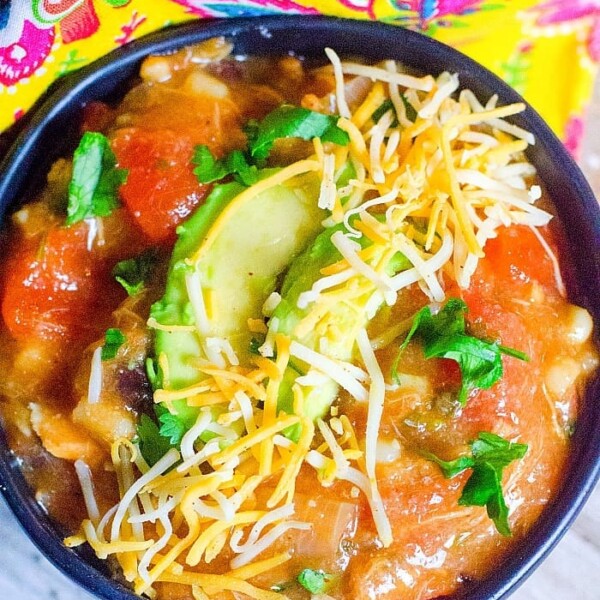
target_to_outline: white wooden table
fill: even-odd
[[[513,595],[512,600],[600,600],[600,488],[597,488],[573,526],[546,561]],[[0,498],[0,600],[82,600],[90,597],[53,567],[37,550],[21,530],[4,502]],[[588,131],[581,163],[598,197],[600,198],[600,110],[600,87],[599,83],[589,119]]]

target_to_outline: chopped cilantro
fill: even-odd
[[[413,106],[408,100],[405,95],[399,95],[405,107],[406,111],[406,116],[409,121],[415,122],[417,117],[417,112]]]
[[[152,466],[166,454],[172,446],[167,438],[160,435],[159,427],[153,419],[147,415],[143,414],[137,427],[137,441],[141,453],[149,466]]]
[[[250,155],[256,160],[263,160],[267,158],[275,141],[281,138],[298,138],[310,140],[318,136],[323,141],[333,142],[339,145],[345,145],[349,143],[349,135],[337,126],[338,117],[315,112],[304,108],[287,105],[282,105],[267,115],[262,121],[247,128]]]
[[[249,350],[251,354],[258,355],[260,355],[259,349],[263,342],[262,342],[258,339],[254,337],[252,337],[252,338],[249,345],[250,346]]]
[[[182,437],[186,433],[187,429],[185,424],[178,416],[167,411],[166,411],[159,415],[158,419],[161,424],[160,429],[160,435],[169,439],[171,445],[178,446],[181,442]]]
[[[260,172],[254,162],[260,163],[267,158],[275,141],[282,138],[300,138],[308,141],[319,136],[322,140],[344,145],[349,143],[349,135],[337,126],[338,117],[323,114],[300,107],[284,105],[271,112],[260,122],[251,119],[244,128],[248,139],[248,151],[235,150],[221,159],[216,159],[206,144],[197,146],[192,161],[196,166],[194,173],[201,183],[212,183],[230,175],[241,184],[250,186],[257,182]]]
[[[375,110],[371,116],[371,119],[376,123],[390,110],[392,110],[394,114],[394,119],[392,123],[392,127],[398,127],[398,120],[394,105],[391,99],[388,98],[382,102],[382,104]],[[401,99],[406,109],[406,118],[413,122],[416,120],[417,112],[404,95],[400,95]]]
[[[125,337],[119,328],[109,328],[105,334],[105,341],[101,353],[101,358],[103,361],[115,358],[119,349],[125,341]]]
[[[254,165],[250,165],[243,152],[239,150],[235,150],[222,159],[215,159],[207,145],[200,145],[195,147],[195,152],[192,162],[197,166],[193,172],[201,183],[210,183],[221,179],[228,175],[233,175],[236,180],[243,185],[250,186],[254,184],[258,179],[258,168]]]
[[[526,444],[512,443],[492,433],[480,432],[477,440],[471,441],[471,456],[463,456],[451,461],[445,461],[430,453],[424,453],[425,457],[439,465],[446,478],[452,478],[469,468],[473,470],[464,488],[458,503],[463,506],[485,506],[489,517],[493,520],[498,532],[505,536],[511,536],[510,527],[508,521],[508,509],[502,491],[502,479],[503,469],[515,460],[523,458],[529,448]]]
[[[323,592],[326,586],[327,581],[332,577],[321,570],[315,570],[307,568],[300,572],[301,573],[297,576],[297,580],[300,584],[300,585],[312,594],[318,594]]]
[[[393,120],[391,126],[396,128],[398,125],[398,121],[397,116],[392,100],[388,98],[374,111],[371,117],[374,123],[378,123],[381,118],[390,110],[393,112]]]
[[[141,291],[152,272],[157,260],[157,254],[155,250],[151,249],[136,257],[118,262],[113,269],[112,273],[117,282],[121,284],[129,296],[135,295]]]
[[[108,216],[119,205],[118,194],[118,189],[126,180],[128,171],[116,168],[116,159],[110,147],[109,141],[103,134],[94,132],[86,132],[82,137],[78,147],[74,152],[72,177],[68,189],[68,200],[66,224],[71,225],[87,218]]]
[[[160,405],[155,405],[154,410],[156,416],[156,420],[145,414],[141,416],[137,429],[137,439],[135,440],[138,444],[143,457],[150,466],[154,465],[161,458],[173,447],[179,447],[181,439],[186,431],[185,425],[178,416],[171,413],[164,407]]]
[[[458,362],[461,371],[462,381],[458,397],[461,404],[465,405],[470,389],[488,389],[502,377],[503,371],[501,353],[523,360],[528,360],[527,355],[519,351],[477,338],[466,334],[465,315],[468,306],[460,299],[451,298],[436,315],[432,315],[429,307],[425,307],[418,312],[393,364],[391,373],[393,380],[398,381],[397,368],[401,354],[413,337],[417,336],[423,341],[425,358],[447,358]]]

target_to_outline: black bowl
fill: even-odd
[[[462,87],[471,88],[482,100],[498,93],[502,105],[522,101],[519,95],[493,74],[462,54],[425,36],[403,29],[376,23],[337,19],[276,16],[264,18],[189,23],[153,34],[117,50],[89,66],[61,80],[33,112],[33,116],[14,144],[0,167],[0,218],[34,186],[42,181],[52,161],[73,146],[82,106],[91,100],[113,98],[123,94],[129,80],[137,74],[141,60],[150,53],[167,53],[185,45],[194,44],[214,36],[225,36],[234,42],[236,54],[285,54],[291,51],[303,56],[323,56],[323,47],[330,46],[343,55],[357,55],[373,60],[392,58],[420,71],[436,74],[445,70],[458,73]],[[558,541],[578,513],[600,475],[600,381],[597,377],[589,386],[583,403],[563,486],[528,536],[486,580],[469,585],[462,595],[471,599],[494,600],[507,597],[534,569]],[[591,310],[596,323],[600,323],[600,208],[587,182],[558,139],[534,110],[528,107],[526,111],[512,119],[514,123],[533,132],[538,142],[527,153],[553,198],[560,218],[565,226],[571,257],[575,266],[571,298]],[[72,550],[62,545],[62,534],[36,501],[0,431],[0,487],[14,513],[35,544],[60,569],[87,590],[106,600],[133,600],[137,596],[109,576],[104,565],[84,549]]]

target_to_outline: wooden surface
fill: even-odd
[[[512,596],[510,600],[600,600],[600,488],[597,488],[570,530],[543,564]],[[21,530],[4,501],[0,497],[0,600],[83,600],[91,597],[55,569],[37,550]],[[598,84],[595,99],[592,105],[581,164],[599,198],[600,196],[600,87]]]

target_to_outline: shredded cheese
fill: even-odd
[[[87,512],[90,520],[93,524],[97,525],[100,520],[100,515],[94,491],[91,469],[83,460],[80,459],[75,461],[74,466],[82,491]]]
[[[88,388],[88,394],[87,399],[90,404],[99,403],[102,389],[102,376],[102,347],[99,347],[94,350],[92,357],[90,374]]]
[[[377,442],[385,395],[385,383],[383,375],[372,348],[366,331],[362,329],[357,336],[357,344],[363,361],[370,377],[369,396],[369,406],[367,420],[365,447],[365,459],[366,471],[371,492],[370,496],[373,502],[378,508],[373,514],[380,539],[385,547],[389,546],[393,540],[390,523],[385,512],[378,489],[375,470],[377,451]]]
[[[531,183],[536,171],[523,156],[534,136],[504,119],[525,109],[521,104],[498,106],[495,96],[482,105],[472,92],[464,90],[454,97],[460,83],[457,74],[417,77],[406,74],[393,60],[374,67],[341,60],[330,48],[325,51],[333,67],[339,128],[349,134],[347,148],[313,139],[314,155],[291,164],[244,190],[223,210],[194,254],[186,260],[185,286],[194,324],[146,323],[151,329],[195,334],[203,354],[189,361],[199,374],[195,384],[182,389],[171,389],[167,354],[158,355],[163,382],[154,395],[155,402],[173,409],[173,402],[185,402],[196,419],[175,448],[150,467],[132,442],[117,439],[111,453],[121,501],[100,516],[88,465],[78,460],[75,465],[88,512],[79,534],[66,540],[72,546],[88,541],[100,557],[114,555],[137,593],[155,594],[155,582],[170,582],[189,587],[194,598],[206,598],[223,590],[259,600],[276,600],[285,596],[253,585],[246,581],[289,561],[294,551],[273,554],[281,537],[290,531],[307,532],[314,525],[295,518],[296,481],[304,466],[312,467],[321,486],[343,481],[351,483],[351,497],[365,496],[382,546],[393,543],[393,532],[377,480],[377,463],[397,460],[401,452],[398,440],[378,439],[387,388],[374,352],[411,328],[411,320],[399,323],[370,341],[365,326],[384,304],[394,305],[399,291],[417,284],[436,306],[445,300],[444,273],[451,273],[460,287],[467,288],[488,241],[496,236],[499,227],[520,224],[530,227],[553,263],[558,290],[564,290],[557,259],[539,231],[552,217],[534,204],[542,191]],[[247,322],[248,332],[266,335],[258,356],[248,357],[234,337],[216,337],[212,331],[216,308],[202,280],[201,264],[225,223],[245,203],[273,186],[288,185],[308,172],[321,179],[316,205],[331,212],[323,226],[338,226],[330,237],[338,258],[323,268],[313,285],[298,296],[297,306],[304,314],[292,332],[280,333],[286,323],[273,316],[282,299],[275,291]],[[344,389],[355,400],[365,404],[367,416],[365,431],[355,430],[339,402],[313,423],[308,404],[322,386]],[[88,388],[88,403],[99,402],[102,389],[101,347],[93,353]],[[216,561],[226,553],[231,571],[222,575],[201,573],[187,568]],[[292,406],[281,407],[283,384],[291,376]],[[338,189],[338,178],[348,164],[355,174]],[[351,342],[344,355],[339,342],[341,326]],[[373,115],[386,101],[392,107],[375,122]],[[360,99],[350,89],[360,85]],[[352,361],[356,346],[360,365]]]
[[[335,361],[295,341],[292,341],[290,348],[291,355],[305,362],[328,376],[345,389],[358,401],[365,401],[367,398],[367,392],[363,386]]]
[[[325,53],[331,62],[333,66],[336,85],[336,101],[339,114],[343,117],[349,119],[351,115],[345,96],[343,69],[342,64],[337,54],[330,48],[325,48]]]

